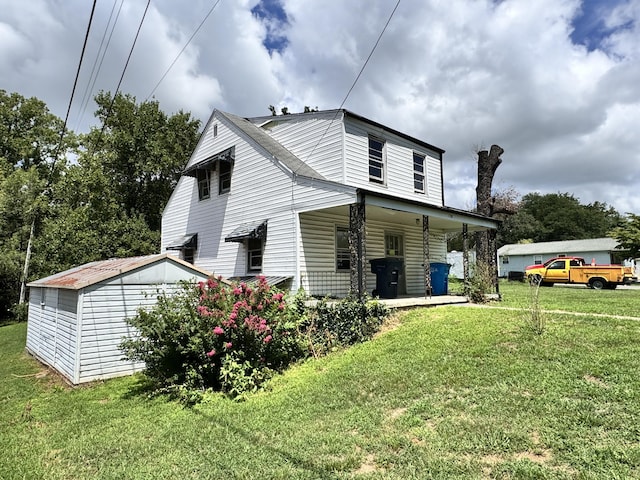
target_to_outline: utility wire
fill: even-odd
[[[114,0],[108,21],[103,34],[96,58],[93,65],[89,80],[85,89],[80,109],[80,114],[76,126],[76,130],[79,128],[87,108],[88,103],[90,99],[90,95],[94,88],[96,82],[99,75],[108,49],[123,5],[124,0],[120,0],[120,5],[107,40],[107,41],[103,51],[102,49],[113,15],[118,0]]]
[[[53,162],[49,174],[46,185],[41,195],[45,196],[48,192],[53,180],[57,162],[57,158],[61,149],[72,104],[86,48],[94,14],[96,8],[97,0],[94,0],[87,28],[79,62],[63,126],[61,131],[59,140],[53,155]],[[19,304],[24,304],[26,296],[26,282],[29,272],[29,266],[31,254],[31,248],[33,241],[37,216],[37,211],[34,211],[31,221],[30,231],[21,280],[19,299]]]
[[[125,74],[139,35],[151,2],[151,0],[148,0],[142,17],[125,64],[121,76],[106,113],[100,133],[93,149],[95,151],[99,146],[107,124],[112,112],[114,104]]]
[[[151,97],[173,67],[179,58],[201,28],[220,2],[220,0],[217,0],[213,6],[206,15],[202,21],[192,34],[185,45],[182,48],[178,54],[174,59],[152,90],[149,94],[145,99],[146,101]]]
[[[395,13],[399,5],[401,0],[398,0],[376,41],[368,56],[356,77],[331,121],[320,138],[304,161],[305,164],[313,154],[318,146],[324,138],[346,102],[361,76],[370,60],[387,28]]]

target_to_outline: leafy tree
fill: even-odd
[[[621,217],[619,213],[612,208],[601,202],[585,205],[580,204],[579,200],[569,193],[546,194],[531,193],[523,196],[518,214],[533,217],[537,222],[532,241],[539,242],[569,240],[605,237],[609,231],[620,223]],[[514,220],[519,223],[523,223],[520,218]]]
[[[154,232],[160,229],[162,211],[199,139],[200,121],[192,118],[190,113],[180,112],[169,116],[161,110],[157,101],[148,101],[137,104],[135,97],[119,93],[113,98],[109,92],[101,92],[95,98],[98,108],[96,115],[103,127],[93,129],[83,140],[86,155],[99,157],[105,175],[110,182],[109,189],[114,199],[123,209],[126,214],[133,217],[140,215]]]
[[[621,246],[630,253],[630,257],[635,258],[640,258],[640,215],[628,213],[626,219],[623,220],[622,225],[615,228],[610,232],[610,236],[618,240]]]
[[[58,148],[59,137],[63,126],[62,120],[50,113],[45,103],[34,97],[28,99],[16,93],[10,94],[0,88],[0,163],[13,169],[18,168],[26,170],[33,166],[43,166],[47,159],[52,158],[53,154]]]

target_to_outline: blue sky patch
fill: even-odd
[[[601,47],[602,43],[611,33],[620,28],[628,27],[628,25],[622,25],[612,28],[605,26],[605,19],[617,5],[624,3],[624,0],[583,0],[581,11],[573,20],[572,24],[574,29],[571,35],[571,39],[574,44],[578,44],[585,45],[590,52]]]
[[[252,14],[261,20],[265,25],[267,29],[267,34],[262,44],[267,48],[271,55],[274,51],[282,52],[289,42],[283,31],[284,27],[288,24],[288,19],[286,13],[283,8],[280,0],[260,0],[260,2],[251,10]]]

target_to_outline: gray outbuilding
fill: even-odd
[[[625,259],[624,251],[620,249],[617,239],[605,238],[544,242],[524,244],[513,244],[505,245],[498,249],[498,268],[500,277],[507,277],[510,272],[524,272],[527,265],[541,264],[550,258],[570,256],[582,257],[589,263],[603,264],[620,263]]]
[[[139,308],[153,307],[160,292],[172,293],[179,289],[181,281],[200,281],[208,279],[209,273],[175,257],[165,254],[93,262],[29,283],[30,291],[26,348],[28,352],[41,361],[57,370],[73,384],[131,374],[144,368],[144,363],[124,361],[119,345],[124,337],[134,334],[136,330],[126,323],[125,319],[135,316]]]

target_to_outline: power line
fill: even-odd
[[[397,2],[378,37],[368,56],[356,77],[331,121],[314,147],[306,158],[304,163],[307,162],[326,135],[331,126],[337,117],[360,78],[373,54],[377,48],[379,43],[395,13],[399,5],[401,0],[397,0]]]
[[[114,0],[110,15],[103,34],[96,58],[93,65],[87,86],[84,92],[80,108],[80,114],[76,126],[76,130],[79,128],[87,108],[88,103],[90,99],[90,95],[94,88],[96,82],[99,75],[116,26],[123,4],[124,0],[120,0],[120,5],[107,40],[104,50],[102,49],[113,15],[118,0]]]
[[[145,99],[146,102],[150,98],[173,67],[186,48],[190,43],[209,17],[213,12],[221,0],[217,0],[213,6],[206,15],[202,21],[192,34],[185,45],[182,48],[178,54],[174,59],[152,90],[149,94]]]
[[[117,86],[106,113],[101,130],[93,150],[98,148],[106,127],[108,120],[111,115],[114,104],[125,74],[139,35],[151,2],[151,0],[148,0],[142,17],[125,64]]]
[[[62,130],[61,131],[59,140],[53,155],[53,160],[46,186],[41,195],[45,196],[51,185],[55,171],[57,160],[62,144],[77,84],[82,65],[94,14],[96,8],[97,0],[94,0],[88,24],[75,78],[66,114]],[[21,280],[19,300],[19,304],[25,303],[26,289],[26,280],[28,276],[31,253],[31,247],[35,233],[35,229],[37,214],[35,210],[31,222],[30,231]]]

